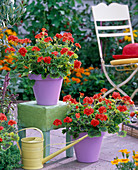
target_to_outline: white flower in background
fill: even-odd
[[[14,0],[12,0],[11,1],[14,5]]]

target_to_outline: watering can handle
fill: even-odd
[[[24,128],[16,132],[17,133],[18,133],[24,130],[31,129],[36,130],[40,132],[42,137],[42,141],[44,139],[43,134],[43,133],[40,129],[32,127],[28,127],[30,128]],[[19,149],[20,153],[21,155],[21,152],[22,154],[21,149],[18,142],[17,141],[17,145]]]

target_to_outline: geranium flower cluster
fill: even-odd
[[[0,113],[0,151],[1,149],[5,150],[11,146],[13,141],[18,141],[19,139],[18,135],[11,131],[15,129],[14,125],[18,123],[14,120],[8,120],[6,115],[2,113]]]
[[[129,98],[131,97],[127,96],[121,97],[119,93],[115,92],[107,98],[102,97],[103,95],[107,90],[108,89],[105,88],[101,89],[101,93],[96,94],[92,97],[91,97],[86,96],[85,98],[83,93],[80,93],[80,97],[79,102],[78,102],[69,95],[63,97],[63,101],[68,103],[69,107],[69,111],[67,112],[66,116],[63,121],[57,119],[52,123],[56,126],[62,125],[63,126],[67,128],[63,130],[63,133],[67,132],[75,138],[78,137],[79,133],[83,132],[87,132],[90,137],[99,136],[101,135],[101,132],[106,131],[109,133],[114,133],[118,132],[119,134],[119,127],[118,125],[124,121],[125,122],[129,122],[129,116],[133,113],[129,113],[129,108],[134,102]]]
[[[35,36],[36,40],[37,43],[33,46],[27,46],[27,43],[31,43],[32,42],[28,39],[24,39],[22,40],[15,36],[9,36],[7,40],[15,42],[18,44],[15,56],[16,60],[15,64],[16,70],[24,75],[28,75],[29,73],[36,74],[36,75],[41,74],[43,79],[47,77],[45,76],[49,75],[53,78],[64,77],[68,74],[70,73],[70,69],[76,69],[80,68],[81,64],[81,62],[77,60],[78,56],[75,52],[79,50],[81,47],[79,43],[74,43],[74,38],[73,38],[71,33],[66,33],[66,32],[62,35],[57,33],[53,38],[48,36],[47,30],[44,28],[42,28],[42,32],[41,32]],[[9,49],[8,48],[4,50],[7,53],[13,52],[15,51],[14,47]]]

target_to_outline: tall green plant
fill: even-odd
[[[1,0],[0,3],[0,27],[4,27],[13,25],[17,23],[20,19],[21,16],[24,12],[24,0],[23,3],[20,3],[19,1],[18,6],[14,3],[14,0],[13,1],[11,0]]]

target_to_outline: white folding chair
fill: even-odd
[[[112,64],[110,65],[106,65],[103,56],[102,52],[101,39],[99,38],[104,37],[114,37],[127,36],[131,36],[131,40],[133,44],[134,43],[134,39],[133,36],[131,23],[129,14],[129,10],[127,5],[123,5],[115,3],[111,3],[108,7],[105,3],[101,3],[95,6],[92,6],[92,9],[95,27],[97,38],[98,43],[99,51],[101,62],[102,67],[106,77],[109,82],[113,87],[113,88],[106,92],[104,96],[105,97],[106,96],[115,90],[117,90],[122,94],[125,96],[127,96],[126,92],[123,91],[120,87],[124,85],[131,80],[134,75],[138,72],[138,60],[137,58],[135,63],[132,63],[131,58],[129,63],[125,63],[125,59],[123,63],[123,59],[122,61],[122,64],[118,64],[116,65]],[[130,70],[130,67],[128,66],[133,66],[133,71],[128,78],[124,81],[117,85],[111,80],[107,72],[107,67],[115,68],[117,71],[119,67],[123,67],[127,67],[128,70]],[[111,26],[108,24],[107,26],[98,25],[98,22],[104,22],[104,25],[107,21],[109,23],[111,21],[119,21],[122,23],[121,21],[125,21],[124,23],[128,22],[127,23],[127,24],[115,26]],[[137,92],[138,92],[138,88],[132,93],[131,97],[132,99]],[[129,28],[130,32],[126,33],[123,32],[124,29],[126,29]],[[112,33],[105,32],[107,31],[111,30],[110,31],[114,30]],[[117,33],[115,32],[114,31],[118,31]],[[127,68],[123,69],[126,70],[126,69]]]

